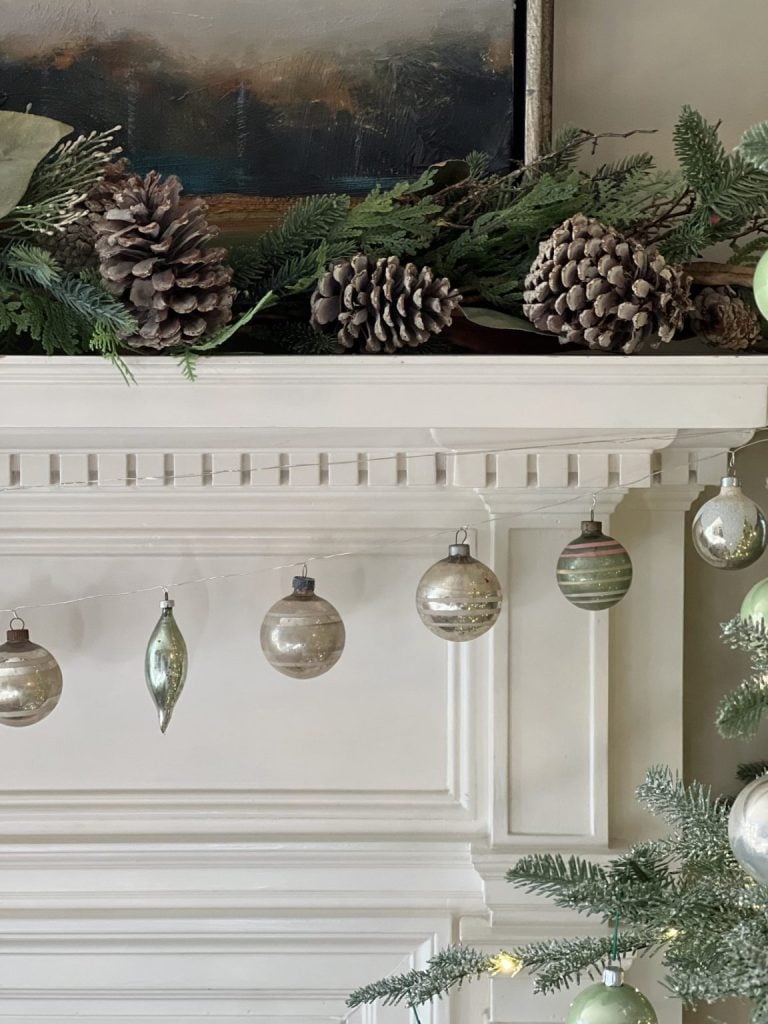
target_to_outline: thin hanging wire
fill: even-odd
[[[16,609],[26,611],[60,607],[96,600],[114,599],[150,593],[165,589],[163,585],[155,584],[126,590],[88,594],[68,599],[32,604],[17,605]],[[169,589],[258,576],[303,566],[305,562],[290,561],[274,566],[181,579],[167,585]],[[444,536],[449,531],[444,528],[427,533],[421,532],[405,538],[396,538],[378,543],[375,548],[353,548],[314,557],[306,561],[318,563],[379,552],[383,549]],[[583,493],[576,493],[560,501],[547,503],[536,507],[510,513],[494,514],[487,518],[469,523],[464,528],[468,530],[476,530],[499,521],[506,521],[568,506],[583,500]],[[599,495],[621,489],[625,490],[645,483],[652,483],[664,470],[658,469],[620,485],[610,484],[591,492],[596,506]],[[721,449],[708,455],[699,457],[698,463],[721,457],[726,451],[735,453],[758,444],[768,443],[768,437],[750,441],[733,449]],[[490,452],[484,449],[483,454],[520,449],[494,449]],[[558,447],[562,448],[568,442],[559,438]],[[0,610],[7,613],[16,610],[10,607]],[[449,454],[470,454],[466,452],[452,452]],[[713,432],[705,432],[704,436],[711,437]],[[527,452],[531,446],[525,446]],[[695,435],[688,434],[689,439]]]

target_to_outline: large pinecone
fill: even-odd
[[[233,270],[224,263],[227,250],[208,246],[217,231],[206,222],[207,207],[200,198],[181,198],[181,183],[175,175],[164,179],[155,171],[144,177],[130,177],[114,195],[113,204],[96,222],[97,239],[96,246],[101,274],[111,292],[125,299],[132,308],[139,324],[139,335],[125,340],[132,347],[162,349],[192,344],[230,321],[235,290],[231,285]]]
[[[452,288],[448,279],[435,277],[429,267],[418,268],[412,263],[402,265],[396,256],[374,260],[360,253],[352,259],[331,264],[327,272],[322,275],[311,298],[311,325],[317,329],[336,323],[340,324],[337,336],[341,347],[360,351],[392,353],[403,347],[418,347],[451,324],[453,311],[461,300],[461,295]]]
[[[539,253],[526,279],[523,311],[536,327],[559,335],[562,343],[576,343],[593,349],[633,351],[647,339],[654,345],[671,339],[680,328],[690,307],[690,280],[684,273],[669,265],[655,248],[646,248],[595,219],[579,214],[564,222],[539,248]]]
[[[693,329],[711,345],[736,351],[750,348],[761,339],[762,334],[759,316],[753,307],[738,296],[735,290],[726,286],[720,287],[705,287],[695,298],[690,318]]]
[[[98,258],[95,249],[97,235],[95,225],[98,220],[112,204],[115,192],[124,186],[127,180],[125,173],[126,160],[121,160],[106,166],[104,174],[75,206],[82,216],[66,225],[60,232],[41,238],[41,245],[54,255],[58,263],[68,272],[75,272],[98,265]]]

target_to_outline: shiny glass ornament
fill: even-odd
[[[448,556],[434,564],[424,573],[417,587],[416,598],[417,611],[424,625],[435,635],[452,642],[465,642],[481,636],[495,624],[501,611],[503,596],[500,583],[493,570],[471,556],[469,543],[457,541],[460,533],[466,542],[467,530],[457,532],[455,543],[449,546]]]
[[[581,522],[581,534],[567,545],[560,554],[556,569],[557,584],[563,595],[575,606],[586,610],[595,611],[607,609],[615,605],[625,596],[631,585],[633,574],[632,562],[628,553],[621,543],[602,533],[602,522],[592,519]]]
[[[763,579],[754,585],[744,597],[740,610],[740,618],[746,621],[752,621],[755,625],[768,623],[768,579]]]
[[[733,804],[729,814],[728,831],[730,845],[735,858],[746,873],[762,884],[768,884],[768,774],[754,780],[742,789]]]
[[[0,645],[0,724],[16,727],[35,724],[47,716],[57,706],[62,690],[62,672],[54,657],[44,648],[30,641],[29,634],[22,619],[15,615],[11,620],[6,643]]]
[[[282,674],[299,679],[308,679],[322,675],[337,663],[343,653],[345,642],[345,627],[337,610],[329,602],[315,594],[315,580],[307,576],[306,572],[301,576],[295,576],[292,582],[293,592],[273,605],[267,613],[262,624],[260,636],[262,649],[269,663]]]
[[[760,312],[764,318],[768,319],[768,249],[762,256],[756,265],[753,280],[753,293],[755,302]]]
[[[657,1024],[657,1016],[651,1003],[638,989],[624,983],[622,969],[617,966],[607,966],[603,973],[603,980],[586,988],[578,994],[572,1003],[565,1018],[565,1024]]]
[[[739,479],[734,474],[722,478],[720,494],[703,504],[695,516],[692,527],[692,536],[694,547],[703,560],[714,567],[727,570],[744,568],[757,560],[765,552],[767,538],[765,518],[760,508],[742,492]]]
[[[174,601],[169,599],[167,590],[160,604],[161,614],[148,643],[145,658],[145,677],[148,688],[157,709],[161,732],[164,733],[170,723],[173,711],[184,686],[188,668],[188,656],[186,644],[173,614]]]

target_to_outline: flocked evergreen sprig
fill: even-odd
[[[752,668],[752,675],[723,697],[718,708],[716,721],[720,732],[725,738],[747,737],[755,734],[768,710],[768,633],[762,620],[745,620],[738,616],[721,626],[721,637],[731,648],[743,650],[749,654]]]
[[[550,992],[597,977],[603,966],[611,960],[613,941],[607,929],[618,913],[622,924],[616,947],[619,955],[658,955],[663,962],[668,988],[688,1005],[717,1002],[730,996],[753,1000],[755,1024],[764,1024],[768,999],[768,890],[754,882],[737,863],[728,844],[728,801],[713,797],[709,789],[698,784],[685,785],[665,767],[651,769],[637,793],[639,802],[668,825],[668,834],[662,838],[641,844],[601,865],[580,857],[564,858],[554,853],[523,857],[508,872],[509,883],[600,921],[601,935],[547,940],[524,945],[505,954],[533,976],[536,991]],[[425,970],[392,977],[357,990],[349,998],[350,1007],[379,999],[416,1005],[442,995],[461,982],[492,971],[497,958],[462,946],[446,949],[432,959]]]

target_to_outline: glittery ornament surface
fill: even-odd
[[[430,567],[422,577],[417,587],[416,602],[418,614],[429,630],[443,639],[455,642],[467,641],[482,636],[494,625],[500,614],[503,598],[500,582],[492,569],[470,556],[468,544],[451,545],[449,556]]]
[[[285,675],[300,679],[314,678],[328,671],[340,659],[345,643],[345,628],[338,612],[332,604],[314,593],[314,581],[306,577],[295,577],[294,592],[279,601],[267,612],[261,628],[261,646],[268,661],[275,669]]]
[[[559,557],[556,569],[556,578],[560,590],[571,603],[582,609],[596,611],[607,609],[618,603],[626,594],[631,585],[633,572],[630,556],[620,543],[602,532],[602,524],[594,520],[582,522],[582,533],[565,547]]]
[[[760,508],[744,494],[737,477],[725,477],[721,482],[721,489],[719,494],[701,506],[695,516],[692,528],[692,538],[696,551],[708,564],[721,569],[739,569],[750,565],[762,555],[766,546],[766,521]]]
[[[185,683],[188,666],[188,658],[186,644],[173,615],[173,602],[165,601],[162,605],[161,615],[148,643],[145,659],[145,677],[148,688],[157,708],[161,731],[165,732],[170,722],[173,711]]]
[[[62,672],[52,653],[27,639],[6,642],[0,646],[0,724],[17,727],[35,724],[47,716],[57,706],[62,690]]]

